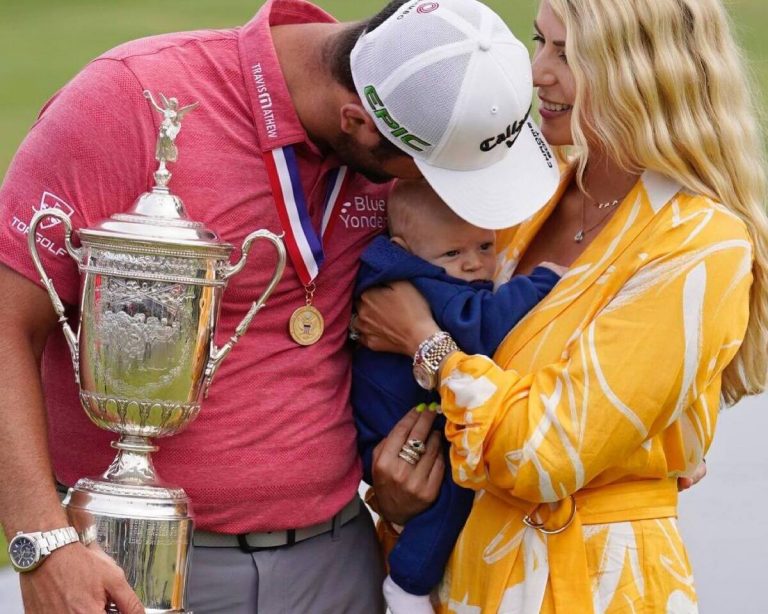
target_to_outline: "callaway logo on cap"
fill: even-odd
[[[512,226],[529,217],[547,202],[557,187],[559,172],[553,155],[529,116],[533,91],[530,61],[526,47],[516,39],[499,16],[477,0],[443,0],[436,2],[413,1],[404,5],[376,29],[361,36],[351,55],[351,68],[357,92],[381,133],[415,161],[425,178],[446,203],[460,216],[476,226],[495,229]]]

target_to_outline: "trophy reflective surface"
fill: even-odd
[[[188,218],[181,200],[170,192],[167,162],[175,162],[179,154],[175,143],[183,115],[198,105],[179,108],[177,99],[160,96],[162,104],[157,104],[149,91],[144,94],[162,118],[155,156],[159,163],[153,190],[140,196],[129,212],[116,214],[96,226],[78,231],[81,247],[75,248],[71,240],[72,229],[69,217],[54,208],[37,212],[30,223],[28,242],[34,263],[50,296],[71,352],[82,405],[95,425],[121,435],[112,445],[118,454],[103,476],[80,479],[63,500],[71,521],[84,542],[100,548],[118,563],[149,613],[186,612],[186,588],[193,523],[190,501],[183,489],[163,483],[154,470],[150,452],[157,450],[150,439],[176,434],[194,420],[215,373],[277,285],[285,267],[285,251],[281,238],[266,230],[254,231],[245,238],[238,262],[229,263],[233,245],[219,241],[216,234]],[[223,347],[216,347],[214,339],[221,300],[228,280],[244,268],[252,243],[260,237],[272,242],[277,250],[277,262],[270,282]],[[66,252],[77,262],[81,275],[80,321],[77,333],[69,326],[60,300],[38,254],[35,240],[38,224],[52,215],[64,224]]]

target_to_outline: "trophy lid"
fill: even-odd
[[[231,244],[220,241],[216,233],[206,228],[202,223],[191,220],[187,215],[181,199],[162,186],[156,185],[151,191],[141,195],[128,213],[117,213],[96,225],[79,231],[80,240],[84,243],[114,244],[118,250],[134,241],[144,244],[161,244],[165,249],[177,247],[184,251],[191,251],[228,258],[233,248]]]
[[[163,117],[160,127],[155,156],[160,163],[158,170],[154,173],[155,185],[151,191],[140,195],[129,212],[116,214],[94,226],[79,231],[80,240],[85,244],[98,243],[101,247],[114,246],[117,251],[129,250],[132,243],[161,245],[164,250],[175,250],[227,259],[234,247],[230,244],[219,240],[217,234],[200,223],[190,219],[180,198],[169,191],[168,184],[172,176],[166,166],[166,162],[177,162],[178,152],[175,140],[181,129],[181,118],[199,105],[195,103],[179,108],[177,98],[168,99],[161,93],[162,106],[158,105],[149,91],[145,91],[144,95]]]

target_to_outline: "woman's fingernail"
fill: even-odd
[[[418,413],[423,413],[426,409],[427,407],[425,403],[420,403],[422,404],[417,405],[415,409],[417,412]]]
[[[436,402],[432,402],[429,406],[429,410],[432,412],[436,412],[438,410],[439,406],[440,405]]]

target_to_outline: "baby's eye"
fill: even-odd
[[[543,45],[545,41],[543,37],[537,33],[533,35],[532,40],[538,44],[539,45]]]
[[[452,258],[457,256],[461,253],[460,252],[459,250],[451,250],[444,253],[443,256],[446,257]]]
[[[483,251],[487,251],[493,249],[495,243],[491,242],[487,242],[482,244],[481,243],[480,249]]]

